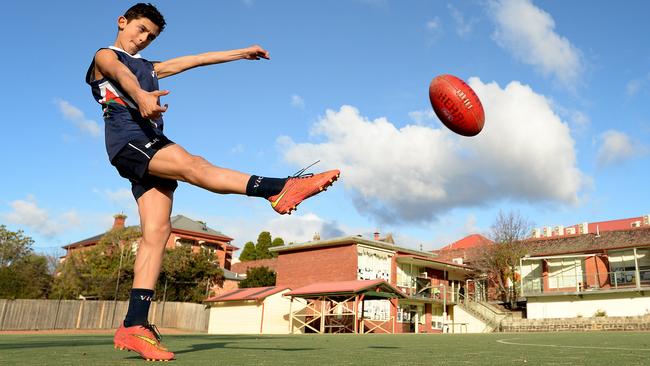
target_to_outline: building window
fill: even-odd
[[[390,319],[390,302],[387,300],[365,300],[363,306],[364,311],[362,316],[367,319],[374,320],[380,320],[382,321]],[[361,306],[361,304],[358,305]]]
[[[635,284],[636,268],[638,262],[640,281],[650,281],[650,248],[638,248],[636,251],[636,262],[634,255],[634,249],[623,250],[619,251],[612,251],[608,253],[608,259],[611,273],[611,281],[613,286]]]
[[[358,270],[357,279],[362,280],[371,280],[382,279],[390,283],[391,269],[391,255],[386,252],[365,247],[358,246],[357,249],[358,258],[357,265]]]
[[[416,279],[420,274],[423,270],[421,267],[408,264],[397,265],[397,285],[401,287],[412,288],[416,288]]]
[[[548,269],[549,288],[552,289],[573,288],[577,288],[578,283],[583,283],[582,260],[579,258],[560,258],[556,259],[547,259]]]
[[[197,243],[194,240],[182,238],[177,238],[176,241],[176,247],[191,247]]]

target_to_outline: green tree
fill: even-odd
[[[4,225],[0,225],[0,298],[20,298],[24,299],[37,298],[45,298],[50,291],[52,282],[52,277],[48,271],[47,260],[45,256],[34,254],[31,247],[34,242],[30,237],[24,235],[22,229],[17,232],[8,231]]]
[[[284,240],[279,237],[272,239],[270,232],[266,231],[262,231],[258,236],[256,245],[252,242],[247,242],[244,247],[240,255],[239,259],[243,262],[255,260],[273,258],[277,257],[277,253],[269,251],[270,248],[284,245]]]
[[[72,254],[59,266],[53,288],[52,298],[78,298],[80,294],[85,297],[96,297],[100,299],[115,299],[117,289],[117,300],[128,300],[133,277],[133,270],[135,259],[135,249],[141,234],[140,230],[135,227],[110,229],[100,240],[97,245],[86,251]]]
[[[23,258],[32,253],[32,246],[34,242],[32,238],[24,235],[22,230],[15,232],[7,230],[6,225],[0,225],[0,268],[5,268],[11,265],[15,261]]]
[[[270,233],[267,231],[262,231],[258,236],[257,243],[255,247],[257,259],[265,259],[272,258],[272,256],[268,249],[271,247],[272,239]]]
[[[257,254],[256,250],[255,245],[254,243],[249,241],[245,245],[241,253],[239,258],[241,262],[256,260],[257,258]]]
[[[260,267],[248,268],[246,275],[246,279],[239,283],[239,288],[263,287],[270,286],[275,286],[276,280],[276,273],[272,270],[267,267]]]
[[[223,284],[223,272],[220,268],[216,257],[207,250],[202,250],[197,253],[192,252],[191,247],[187,246],[166,250],[162,272],[156,288],[156,298],[159,300],[189,302],[202,302],[209,294],[210,289],[216,284]]]
[[[284,241],[282,238],[278,237],[274,238],[271,244],[271,247],[275,247],[282,246],[284,245]],[[279,255],[278,254],[277,252],[270,252],[271,256],[275,258]]]

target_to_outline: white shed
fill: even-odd
[[[232,291],[210,298],[204,301],[210,308],[208,334],[287,334],[289,330],[290,304],[291,300],[283,295],[291,290],[286,287],[269,286],[271,287],[244,288]]]

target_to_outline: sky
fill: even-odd
[[[155,1],[168,27],[141,55],[150,60],[164,60],[188,54],[243,48],[257,43],[269,51],[271,60],[239,61],[195,69],[161,80],[161,87],[172,92],[161,101],[170,105],[164,117],[166,135],[189,151],[220,166],[258,175],[285,177],[320,159],[312,171],[340,168],[342,178],[326,192],[303,202],[292,216],[278,216],[265,200],[235,195],[217,195],[183,183],[176,191],[173,212],[201,221],[231,237],[239,248],[265,230],[287,242],[305,242],[318,233],[324,239],[347,235],[392,234],[400,246],[431,251],[473,233],[488,234],[499,212],[517,212],[537,228],[649,215],[650,93],[649,2],[632,0],[619,7],[609,1],[536,1],[526,0],[404,1],[390,0],[292,1],[233,0],[229,1]],[[10,2],[4,5],[0,25],[3,36],[3,86],[0,91],[2,137],[0,160],[4,175],[0,191],[0,224],[34,238],[36,252],[61,255],[60,247],[109,230],[115,213],[126,213],[128,226],[139,222],[129,183],[120,177],[107,160],[100,106],[93,99],[83,77],[96,50],[114,43],[117,19],[132,2],[67,1],[63,2]],[[453,134],[434,116],[428,97],[429,82],[439,74],[453,74],[467,81],[482,101],[487,119],[482,134],[469,138]]]

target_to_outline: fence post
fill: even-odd
[[[56,329],[57,324],[58,320],[59,311],[60,311],[61,300],[61,296],[60,296],[57,302],[57,306],[54,319],[54,324],[52,325],[52,329]]]
[[[3,330],[4,328],[4,322],[7,311],[8,305],[9,307],[9,300],[8,299],[4,301],[3,311],[2,312],[2,316],[0,319],[0,330]]]

